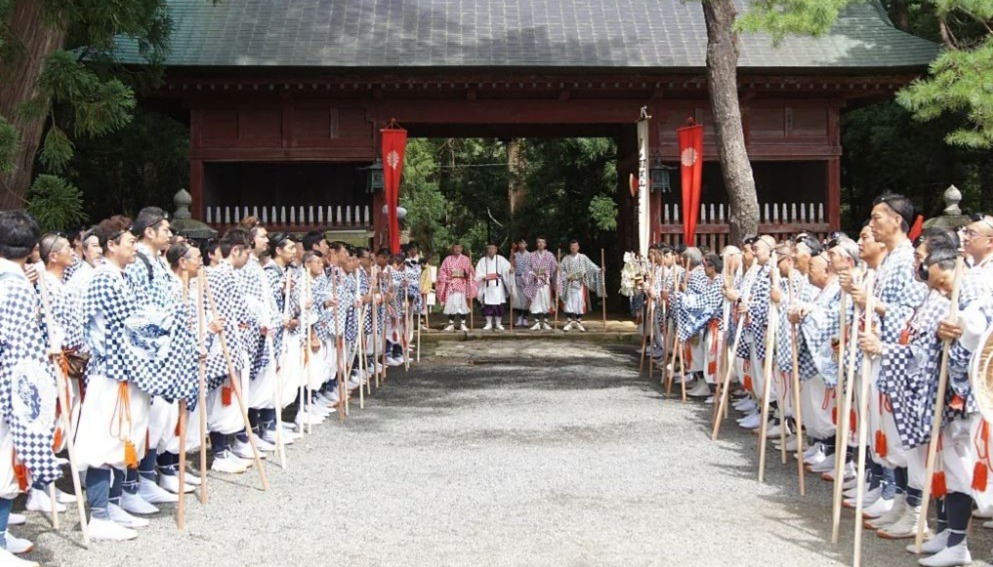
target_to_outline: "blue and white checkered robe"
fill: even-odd
[[[195,409],[198,400],[199,380],[199,359],[197,355],[198,349],[196,304],[197,300],[195,291],[186,293],[184,298],[183,281],[173,273],[169,273],[171,280],[170,292],[177,308],[177,319],[181,324],[176,326],[173,342],[183,342],[182,348],[173,348],[175,355],[169,366],[177,372],[171,376],[176,382],[174,390],[179,397],[174,399],[186,398],[189,412]],[[186,392],[184,397],[181,392]]]
[[[157,352],[154,356],[133,352],[131,357],[135,366],[130,379],[137,387],[150,394],[162,397],[169,401],[185,398],[192,402],[196,400],[197,377],[196,368],[197,346],[190,322],[195,320],[190,305],[182,301],[182,283],[169,269],[162,258],[145,245],[137,244],[137,252],[147,260],[148,264],[140,257],[125,267],[123,274],[136,307],[131,319],[124,327],[134,329],[133,325],[140,321],[144,336],[143,345]],[[170,337],[167,344],[162,340],[166,334]]]
[[[126,345],[126,331],[125,321],[138,311],[138,307],[133,291],[127,284],[123,273],[110,263],[105,263],[99,267],[90,282],[83,301],[84,337],[91,354],[86,370],[86,377],[97,375],[122,382],[131,380],[134,360]]]
[[[19,265],[0,258],[0,416],[10,428],[14,450],[18,458],[29,469],[32,482],[48,483],[58,478],[61,473],[52,450],[54,435],[56,401],[58,396],[53,366],[47,357],[48,350],[40,326],[40,307],[37,297]]]
[[[281,353],[283,337],[285,332],[283,316],[286,301],[284,291],[289,271],[285,270],[274,261],[270,261],[262,268],[266,278],[267,289],[271,297],[271,304],[274,309],[272,320],[272,326],[269,330],[268,337],[272,340],[273,353]]]
[[[892,408],[894,422],[903,446],[908,449],[917,447],[928,441],[935,408],[938,372],[943,345],[936,335],[939,322],[948,316],[950,301],[936,291],[931,291],[925,301],[912,316],[906,327],[909,331],[909,344],[902,345],[897,342],[883,342],[882,361],[886,362],[889,370],[886,374],[881,373],[876,387],[889,398]],[[897,334],[903,333],[903,328]]]
[[[371,335],[373,327],[370,306],[370,304],[365,304],[361,307],[363,323],[363,334],[366,336]],[[371,279],[369,274],[364,267],[359,266],[357,270],[360,280],[360,287],[362,290],[362,295],[368,294],[371,288]]]
[[[241,293],[248,307],[246,311],[248,318],[245,322],[246,326],[243,330],[251,363],[248,376],[253,380],[260,375],[261,371],[269,362],[269,350],[266,346],[266,338],[262,333],[262,328],[273,328],[272,315],[275,310],[271,295],[268,290],[267,279],[257,258],[253,255],[242,269],[235,271]]]
[[[676,315],[679,340],[686,341],[703,332],[710,320],[716,317],[720,318],[720,309],[723,297],[721,292],[722,280],[719,276],[713,280],[707,278],[701,265],[691,270],[686,292],[677,292],[673,298],[673,309]]]
[[[840,340],[841,315],[838,309],[842,291],[836,278],[830,281],[812,300],[808,306],[810,310],[800,323],[798,330],[799,353],[798,360],[801,380],[808,380],[816,375],[821,377],[829,389],[836,386],[839,373],[837,355],[834,346],[834,340]]]
[[[771,282],[770,278],[772,261],[770,260],[765,266],[760,266],[753,276],[748,302],[747,320],[743,329],[743,334],[748,333],[753,339],[757,359],[761,360],[765,358],[765,342],[768,319],[770,299]],[[746,340],[741,340],[736,356],[747,360],[750,356],[750,350]]]
[[[343,301],[342,310],[345,314],[344,329],[344,338],[347,343],[354,343],[358,335],[359,331],[358,326],[358,312],[355,306],[355,302],[361,297],[357,272],[349,273],[345,272],[341,280],[341,284],[339,288],[341,295],[340,301]]]
[[[54,324],[59,329],[60,343],[55,346],[65,350],[79,349],[83,344],[83,325],[81,307],[79,301],[74,301],[65,284],[53,275],[47,271],[40,274],[45,280],[51,312],[50,316]],[[47,338],[48,331],[43,319],[43,326]],[[36,284],[36,286],[40,294],[40,289]]]
[[[778,309],[779,318],[776,339],[776,365],[780,371],[792,374],[792,358],[793,354],[792,341],[792,326],[789,321],[788,314],[790,309],[797,307],[806,302],[805,298],[809,295],[807,291],[809,283],[806,277],[797,270],[793,270],[790,278],[780,278],[781,302]],[[799,344],[800,338],[798,329],[797,340]],[[798,367],[800,363],[798,355]]]
[[[403,275],[407,285],[406,287],[412,312],[420,314],[422,306],[422,299],[420,287],[420,279],[422,268],[421,264],[417,264],[413,263],[408,259],[404,266]]]
[[[314,332],[319,339],[326,344],[333,345],[337,334],[335,320],[337,306],[324,307],[324,303],[334,299],[331,280],[325,274],[313,279],[312,290],[314,305],[313,321],[314,325]]]
[[[207,282],[217,311],[216,315],[210,311],[206,297],[202,300],[208,323],[216,317],[224,319],[224,338],[230,354],[235,372],[243,371],[243,354],[246,350],[243,336],[239,327],[240,322],[248,317],[243,313],[247,309],[242,297],[238,293],[238,285],[233,268],[226,262],[222,262],[218,266],[206,269]],[[228,370],[220,344],[219,336],[207,332],[205,340],[208,355],[207,366],[208,390],[213,390],[220,386],[228,377]]]
[[[880,338],[883,343],[895,344],[899,342],[900,336],[917,307],[923,303],[928,293],[927,285],[915,279],[914,256],[913,249],[909,241],[903,243],[887,255],[876,272],[876,279],[874,287],[875,296],[886,305],[886,314],[880,322]],[[895,359],[883,357],[880,364],[879,376],[876,382],[890,379],[891,373],[899,373],[903,371],[899,364],[894,365]]]

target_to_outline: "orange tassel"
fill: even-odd
[[[228,386],[224,386],[221,393],[222,395],[222,406],[230,406],[232,402],[232,388]]]
[[[743,382],[744,388],[748,391],[754,392],[753,385],[752,376],[745,374]]]
[[[138,459],[135,445],[130,441],[124,441],[124,462],[127,469],[136,469],[138,465]]]
[[[957,394],[955,394],[949,404],[950,408],[955,411],[963,411],[965,407],[965,401],[962,397]]]
[[[832,424],[836,426],[838,425],[838,410],[837,406],[836,406],[832,408],[831,412],[832,420]]]
[[[717,373],[717,362],[715,361],[710,361],[708,364],[708,369],[707,371],[709,375],[716,375]]]
[[[177,421],[174,431],[174,436],[178,438],[178,436],[179,438],[181,433],[180,430],[180,424],[178,420]]]
[[[988,482],[988,468],[984,462],[977,462],[974,468],[974,472],[971,486],[974,491],[981,492],[986,491]]]
[[[932,496],[936,499],[940,499],[947,495],[947,485],[944,471],[938,471],[933,474],[932,481]]]
[[[850,432],[853,434],[857,433],[857,417],[856,413],[853,408],[850,412],[850,423],[849,421],[850,428]]]
[[[61,427],[56,427],[55,429],[53,443],[53,451],[58,452],[61,448],[63,437],[63,433]]]
[[[882,458],[886,458],[888,454],[888,449],[887,438],[885,432],[881,430],[877,430],[875,437],[875,451],[878,457]]]
[[[19,487],[20,491],[26,491],[29,486],[27,467],[17,459],[16,454],[12,456],[13,462],[14,475]]]

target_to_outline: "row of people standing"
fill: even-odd
[[[494,242],[487,245],[485,255],[478,260],[474,266],[460,244],[454,244],[439,268],[437,282],[437,296],[448,319],[445,331],[467,331],[466,320],[471,311],[474,298],[480,303],[486,322],[483,330],[503,331],[505,310],[508,303],[516,319],[514,325],[520,328],[530,327],[531,331],[552,330],[548,319],[560,304],[567,320],[562,330],[586,330],[582,323],[582,316],[590,309],[590,298],[593,293],[602,299],[605,295],[601,269],[582,253],[578,241],[570,241],[568,254],[559,260],[547,248],[546,239],[539,237],[536,241],[536,250],[529,253],[527,239],[522,239],[512,247],[510,260],[498,253],[498,247]],[[529,318],[533,318],[534,324],[530,325]]]
[[[856,240],[837,232],[823,242],[805,233],[782,243],[768,235],[746,238],[739,246],[727,246],[719,257],[690,247],[679,251],[663,246],[654,249],[640,283],[653,307],[644,329],[655,341],[647,350],[674,381],[692,384],[687,393],[721,405],[719,385],[734,384],[734,408],[744,414],[738,421],[741,428],[766,434],[779,450],[794,452],[807,471],[835,484],[838,506],[832,522],[840,524],[840,507],[858,508],[866,529],[887,540],[912,540],[920,529],[928,535],[916,562],[929,567],[967,565],[972,559],[966,536],[971,518],[993,519],[993,490],[989,485],[989,418],[980,414],[973,385],[982,380],[983,345],[989,344],[993,317],[993,216],[979,214],[958,231],[929,227],[913,240],[907,235],[916,218],[911,200],[891,193],[875,200],[870,218]],[[934,478],[927,478],[929,448],[935,435],[931,424],[940,405],[940,417]],[[938,503],[934,526],[922,512],[926,486]],[[943,372],[948,378],[944,399],[937,396]],[[723,411],[717,410],[714,434],[716,439]],[[905,551],[919,553],[912,542]]]

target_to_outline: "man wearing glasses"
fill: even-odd
[[[993,281],[987,278],[993,275],[993,217],[981,213],[970,216],[971,222],[960,233],[963,249],[971,265],[971,270],[976,270],[986,277],[987,285],[993,286]]]

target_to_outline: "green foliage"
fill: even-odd
[[[18,131],[2,116],[0,116],[0,174],[7,173],[12,169],[14,156],[16,154],[18,143]]]
[[[83,201],[81,191],[61,177],[44,173],[36,178],[28,194],[28,201],[27,210],[39,223],[43,230],[66,230],[83,222],[87,216],[83,213]]]
[[[607,231],[616,230],[617,226],[617,204],[614,199],[606,195],[600,194],[593,197],[590,202],[589,207],[589,214],[598,229]]]
[[[53,126],[49,130],[45,138],[41,152],[38,160],[54,173],[62,173],[66,165],[71,159],[73,155],[73,144],[62,130]]]
[[[764,32],[771,35],[776,45],[788,35],[797,35],[820,36],[828,32],[837,20],[841,11],[849,4],[866,0],[754,0],[747,11],[736,20],[736,27],[739,31],[750,32]]]
[[[970,50],[952,50],[942,53],[936,61],[932,63],[929,76],[915,81],[898,94],[897,100],[920,120],[925,121],[933,120],[948,112],[961,114],[968,118],[968,123],[948,134],[945,139],[950,144],[971,148],[993,148],[993,34],[988,34],[980,46]],[[993,9],[993,2],[988,3]]]
[[[30,190],[29,201],[51,227],[68,220],[82,220],[82,203],[76,199],[79,192],[68,180],[78,176],[70,166],[86,169],[87,157],[74,164],[74,151],[81,148],[92,150],[92,145],[81,144],[82,139],[118,132],[130,123],[136,107],[135,88],[155,87],[161,79],[161,62],[167,49],[172,23],[168,15],[166,0],[40,0],[44,25],[69,30],[66,45],[49,53],[29,54],[6,27],[6,19],[12,4],[10,0],[0,0],[0,69],[18,57],[29,56],[41,66],[38,83],[23,91],[35,93],[31,98],[15,102],[16,112],[25,119],[47,119],[47,130],[37,158],[41,173]],[[125,69],[115,63],[113,53],[116,40],[126,36],[136,42],[149,64],[144,70]],[[18,132],[0,115],[0,172],[10,172],[16,159]],[[174,165],[170,142],[166,154],[155,156],[141,155],[142,161],[131,164],[112,164],[120,179],[128,178],[119,171],[130,168],[157,170]],[[121,158],[134,157],[146,141],[134,138],[132,146],[121,151],[109,150],[103,153]],[[172,140],[186,140],[187,136],[173,129],[166,129]],[[97,202],[108,196],[107,186],[95,188]],[[94,177],[105,181],[109,175],[102,171]],[[118,195],[119,186],[113,185],[109,195]],[[170,195],[180,186],[171,181]],[[52,175],[69,175],[65,180]],[[56,207],[66,207],[58,213]]]

